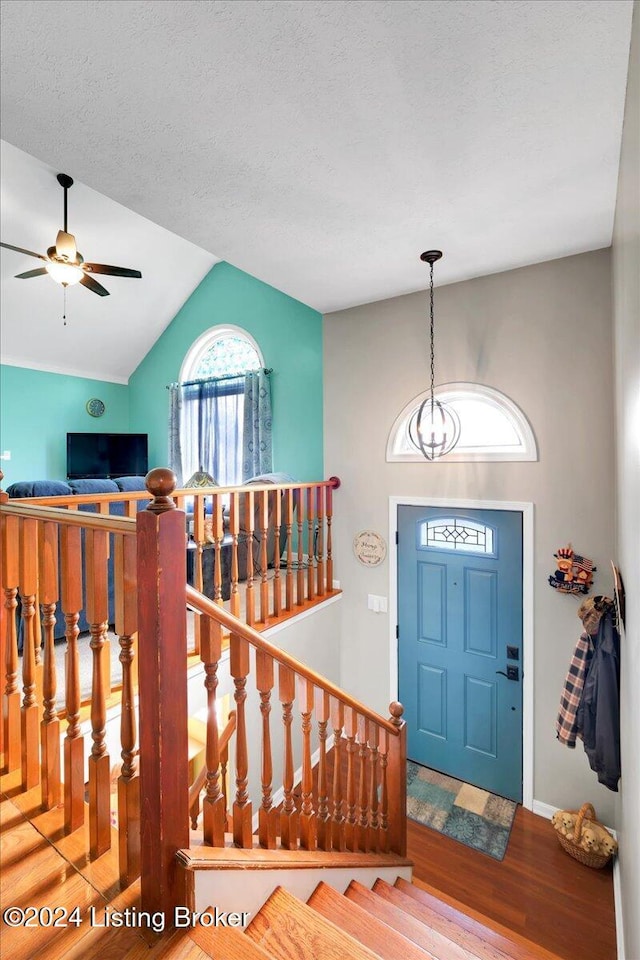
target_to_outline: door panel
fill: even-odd
[[[398,515],[399,698],[405,706],[409,758],[511,799],[522,800],[522,670],[517,681],[511,681],[497,671],[507,671],[506,646],[522,647],[522,516],[515,512],[401,506]]]

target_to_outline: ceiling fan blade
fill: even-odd
[[[75,262],[77,251],[75,237],[61,229],[57,234],[55,247],[57,257],[70,262]]]
[[[29,250],[2,242],[0,242],[0,246],[4,248],[8,249],[43,260],[48,259],[43,255],[39,254]]]
[[[32,270],[24,272],[20,274],[15,276],[15,278],[22,279],[26,279],[35,277],[39,276],[43,276],[47,274],[46,268],[37,268]]]
[[[106,275],[134,278],[141,278],[142,274],[138,270],[102,264],[92,263],[83,263],[83,269],[89,272]]]
[[[91,277],[85,274],[85,276],[80,280],[80,284],[98,295],[102,297],[110,295],[108,290]]]

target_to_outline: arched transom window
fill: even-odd
[[[538,459],[536,443],[532,428],[522,410],[504,394],[487,386],[471,383],[448,383],[435,388],[435,398],[450,405],[458,415],[461,428],[460,439],[452,452],[443,458],[443,462],[450,461],[534,461]],[[390,431],[385,458],[390,462],[427,462],[411,441],[410,430],[417,416],[420,405],[429,393],[424,392],[409,402],[396,419]]]
[[[247,332],[237,326],[227,325],[212,328],[200,336],[191,347],[186,356],[181,369],[180,381],[185,382],[244,373],[250,370],[257,370],[265,365],[257,343]]]

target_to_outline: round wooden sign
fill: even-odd
[[[359,561],[366,566],[377,566],[385,560],[387,549],[386,542],[380,534],[370,530],[366,530],[357,534],[354,539],[353,544],[354,552]]]

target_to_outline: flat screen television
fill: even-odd
[[[144,476],[148,470],[148,435],[131,433],[67,433],[67,479],[94,478],[108,478],[126,476]]]

